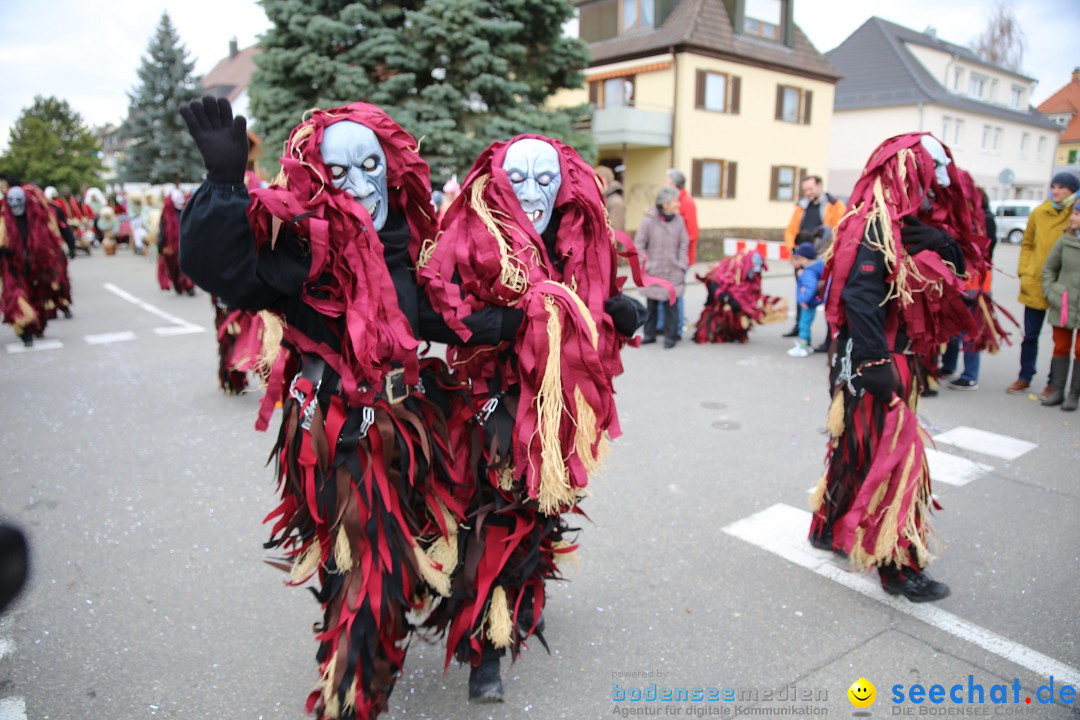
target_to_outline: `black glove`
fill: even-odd
[[[890,402],[896,389],[896,378],[892,362],[887,363],[865,367],[859,371],[864,389],[880,401],[886,404]]]
[[[637,329],[644,324],[647,312],[644,306],[638,301],[633,298],[620,294],[605,300],[604,307],[605,311],[612,319],[614,327],[619,333],[626,337],[631,337]]]
[[[931,250],[938,251],[952,240],[947,234],[936,228],[922,224],[916,217],[912,216],[903,217],[903,224],[901,230],[902,242],[909,254],[914,255],[925,250]]]
[[[501,308],[500,333],[501,340],[514,340],[525,316],[524,312],[516,308],[509,307]]]
[[[186,123],[189,131],[202,155],[207,172],[207,179],[213,182],[226,183],[239,183],[243,181],[247,164],[248,142],[246,131],[246,119],[242,116],[233,117],[231,105],[227,99],[206,96],[201,101],[197,100],[181,107],[179,111]]]

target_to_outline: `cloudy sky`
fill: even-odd
[[[115,0],[109,3],[67,0],[37,3],[0,2],[0,65],[3,69],[0,96],[0,147],[6,147],[10,127],[37,94],[66,99],[90,126],[119,122],[125,117],[129,93],[137,83],[136,70],[164,10],[168,11],[200,74],[206,74],[228,51],[229,39],[236,37],[241,48],[253,43],[270,26],[262,9],[254,0],[188,0],[166,3],[155,0]],[[964,46],[983,30],[991,0],[796,0],[794,19],[821,52],[834,48],[873,14],[920,31],[932,24],[941,38]],[[1073,67],[1080,66],[1080,2],[1073,0],[1014,0],[1015,13],[1028,39],[1023,71],[1038,80],[1033,99],[1036,105],[1067,82]]]

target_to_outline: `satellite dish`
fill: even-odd
[[[998,177],[999,182],[1003,185],[1011,185],[1015,177],[1015,173],[1011,169],[1005,168],[1007,169],[1002,170]]]

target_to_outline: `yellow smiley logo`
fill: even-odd
[[[866,708],[873,704],[876,698],[876,689],[874,685],[864,678],[860,678],[848,688],[848,697],[853,706],[860,708]]]

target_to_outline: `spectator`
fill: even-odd
[[[699,235],[699,227],[697,217],[696,205],[691,195],[686,189],[686,178],[684,173],[674,168],[667,171],[664,185],[675,188],[678,192],[678,209],[686,227],[689,242],[687,255],[688,259],[687,268],[696,261],[696,252]],[[684,298],[680,292],[677,303],[677,319],[676,338],[681,340],[681,333],[684,326],[685,317]]]
[[[788,356],[803,358],[808,357],[814,353],[811,343],[811,330],[817,307],[821,302],[819,295],[819,283],[824,272],[824,262],[818,258],[813,242],[813,235],[803,230],[800,234],[801,243],[797,244],[792,254],[791,261],[799,272],[798,279],[797,299],[799,310],[799,338],[788,352]]]
[[[656,208],[646,212],[635,237],[635,245],[647,257],[649,274],[667,281],[675,288],[676,296],[681,299],[685,290],[685,275],[688,265],[688,249],[689,241],[685,223],[679,213],[679,194],[674,187],[662,187],[657,195]],[[666,288],[656,285],[643,287],[641,293],[647,300],[647,317],[644,332],[643,344],[655,342],[658,329],[658,313],[663,302],[665,349],[674,348],[678,337],[678,330],[681,326],[676,319],[676,303],[671,303]]]
[[[605,198],[605,203],[611,224],[614,229],[625,232],[625,203],[622,184],[616,179],[614,171],[608,166],[601,165],[596,168],[596,172],[603,184],[603,191]]]
[[[1063,411],[1075,411],[1080,403],[1080,336],[1074,332],[1080,327],[1080,217],[1080,204],[1074,204],[1070,217],[1069,227],[1053,247],[1048,255],[1042,271],[1042,288],[1049,306],[1054,346],[1051,369],[1051,380],[1053,389],[1049,397],[1041,401],[1044,406],[1060,405]],[[1065,388],[1070,369],[1069,345],[1073,345],[1072,377],[1066,401]]]
[[[1005,389],[1008,394],[1023,394],[1027,391],[1036,372],[1039,335],[1045,320],[1048,303],[1042,287],[1042,272],[1045,261],[1052,247],[1068,226],[1070,215],[1070,209],[1066,199],[1080,189],[1080,179],[1068,172],[1060,172],[1052,177],[1049,199],[1031,211],[1023,237],[1018,266],[1020,285],[1019,301],[1024,305],[1024,338],[1021,345],[1020,373],[1018,379]],[[1042,393],[1042,399],[1049,397],[1054,389],[1052,375]]]
[[[819,175],[805,176],[800,183],[802,197],[796,206],[785,232],[784,239],[787,246],[791,251],[795,248],[797,234],[801,231],[813,233],[820,231],[819,239],[816,243],[818,255],[822,253],[831,245],[832,239],[840,220],[846,212],[846,207],[843,201],[823,191],[823,181]],[[797,305],[796,325],[783,337],[795,337],[799,335],[799,315],[802,309]]]
[[[980,350],[976,347],[972,338],[962,335],[955,335],[950,340],[942,357],[941,376],[945,378],[955,374],[961,349],[963,347],[964,369],[959,377],[950,380],[945,384],[952,390],[977,390],[980,365]],[[992,282],[992,258],[996,243],[996,222],[990,208],[989,199],[984,189],[979,188],[985,221],[986,234],[990,240],[987,250],[987,271],[982,279],[973,272],[969,278],[967,296],[976,301],[980,292],[990,301]],[[980,312],[977,302],[972,302],[972,312]]]

